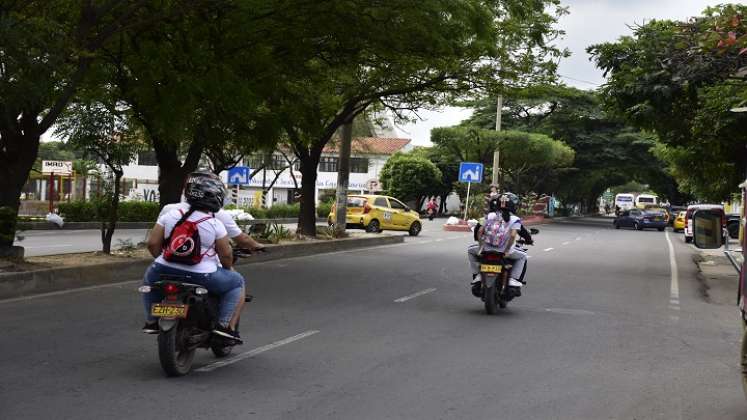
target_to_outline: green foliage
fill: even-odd
[[[439,169],[427,159],[398,152],[387,160],[380,173],[380,178],[383,187],[387,194],[406,202],[416,201],[420,198],[438,194],[442,175]]]
[[[266,218],[274,219],[279,218],[291,218],[298,217],[299,212],[300,208],[299,204],[275,204],[267,210]]]
[[[65,222],[86,222],[93,221],[98,222],[107,221],[111,205],[109,201],[105,199],[94,199],[89,201],[75,201],[68,203],[59,203],[59,207],[60,215],[64,218]],[[127,201],[119,203],[118,212],[118,221],[123,222],[155,222],[160,211],[158,203],[139,201]]]
[[[318,219],[319,218],[327,218],[330,214],[333,203],[331,202],[320,202],[316,207],[316,211]]]
[[[675,176],[681,188],[703,200],[718,201],[729,198],[743,179],[747,162],[743,146],[747,143],[747,132],[743,129],[747,121],[747,114],[729,112],[731,108],[743,105],[747,96],[747,83],[744,76],[733,75],[736,69],[747,65],[747,59],[741,45],[745,43],[743,15],[747,12],[747,6],[726,5],[709,9],[701,16],[685,22],[654,21],[635,29],[634,36],[621,38],[616,42],[596,45],[588,48],[599,66],[610,76],[603,90],[605,106],[609,109],[637,127],[655,132],[659,142],[654,153],[666,162],[668,171]]]
[[[256,236],[260,241],[273,243],[276,244],[283,240],[291,239],[293,236],[292,232],[289,229],[278,223],[272,223],[265,226],[264,230],[263,230]]]

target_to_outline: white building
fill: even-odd
[[[358,193],[375,192],[380,191],[379,175],[383,166],[390,156],[397,152],[411,150],[411,139],[386,137],[365,137],[353,139],[350,167],[349,191]],[[290,169],[283,153],[275,152],[272,156],[272,161],[266,168],[255,173],[247,186],[231,186],[232,198],[242,205],[254,205],[256,201],[261,199],[261,191],[269,187],[266,206],[270,206],[274,203],[292,203],[295,199],[296,188],[300,188],[303,181],[297,161]],[[131,186],[130,192],[125,192],[131,199],[158,200],[158,167],[153,153],[141,153],[133,164],[124,167],[124,177]],[[338,151],[336,146],[332,145],[324,149],[318,168],[316,186],[316,200],[321,200],[334,193],[337,185]],[[249,166],[250,170],[262,166],[263,156],[257,155],[245,159],[242,166]],[[222,174],[224,182],[228,182],[227,171]],[[284,153],[293,161],[294,157],[291,153]]]

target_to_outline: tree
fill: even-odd
[[[126,115],[116,110],[113,104],[94,103],[73,103],[64,117],[59,120],[58,132],[67,138],[71,145],[84,151],[88,156],[96,159],[106,165],[111,175],[106,189],[107,191],[101,198],[98,206],[101,213],[101,229],[102,251],[108,255],[111,251],[111,243],[118,219],[118,209],[121,192],[121,182],[123,175],[123,166],[129,164],[142,148],[141,134],[134,131],[128,122]]]
[[[129,31],[141,31],[180,9],[179,1],[156,2],[147,15],[138,13],[151,2],[142,0],[125,2],[120,0],[78,2],[67,0],[45,0],[41,1],[3,2],[0,6],[0,37],[3,41],[0,47],[0,211],[4,219],[0,221],[0,255],[13,244],[20,193],[38,154],[40,136],[54,124],[98,61],[98,53],[118,34]]]
[[[620,38],[617,42],[596,45],[589,48],[598,66],[610,76],[603,90],[605,106],[636,127],[656,133],[658,141],[655,154],[663,159],[683,190],[706,200],[720,201],[729,197],[743,179],[747,163],[745,148],[747,133],[743,128],[747,120],[747,115],[732,113],[730,109],[741,105],[747,97],[747,82],[736,73],[744,65],[742,43],[746,43],[741,17],[747,10],[745,6],[726,5],[707,9],[705,15],[686,22],[654,21],[635,29],[634,36]]]
[[[409,154],[396,153],[387,160],[380,173],[380,178],[383,187],[387,194],[406,202],[416,203],[416,209],[421,209],[424,198],[438,194],[442,176],[440,170],[429,160]]]
[[[299,71],[281,71],[288,76],[275,91],[269,107],[282,117],[282,124],[298,158],[303,179],[299,232],[309,235],[315,235],[315,186],[317,166],[324,148],[340,128],[371,107],[390,110],[402,119],[412,110],[444,104],[465,95],[501,89],[512,84],[527,83],[531,80],[552,78],[555,67],[553,59],[563,53],[546,43],[560,33],[552,28],[560,10],[554,0],[527,2],[511,0],[481,2],[472,0],[415,2],[400,0],[380,4],[360,0],[310,7],[289,36],[294,45],[287,47],[301,51],[284,63]],[[398,22],[384,31],[380,29],[383,22]]]
[[[434,144],[434,149],[439,151],[445,161],[447,159],[457,166],[459,162],[479,162],[484,164],[486,173],[492,172],[493,154],[495,150],[499,150],[501,155],[501,169],[506,187],[516,193],[524,195],[530,192],[545,193],[553,192],[553,182],[561,172],[572,165],[574,158],[574,151],[565,144],[542,134],[513,131],[495,131],[466,126],[459,127],[437,128],[431,131],[431,140]],[[487,182],[482,188],[487,189]]]

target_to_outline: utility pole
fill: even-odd
[[[500,187],[500,153],[496,144],[496,149],[494,152],[493,161],[492,184]],[[503,101],[502,99],[502,95],[498,95],[496,107],[497,111],[496,116],[496,131],[501,131],[501,123],[502,105]]]
[[[352,139],[352,128],[353,130],[352,119],[342,126],[341,140],[339,153],[338,168],[338,174],[336,196],[336,206],[335,223],[334,227],[335,231],[335,236],[344,236],[346,228],[347,202],[347,198],[350,169],[350,162]]]

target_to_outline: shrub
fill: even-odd
[[[281,218],[294,218],[299,216],[300,210],[300,204],[277,204],[269,208],[267,213],[267,217],[272,219]]]
[[[119,203],[119,221],[126,222],[154,222],[157,220],[160,210],[158,202],[134,201],[128,201]]]
[[[316,209],[317,215],[317,217],[322,218],[326,218],[329,216],[333,202],[329,201],[331,202],[322,202],[318,204]]]
[[[100,221],[106,218],[109,205],[107,201],[103,200],[93,200],[89,201],[76,201],[68,203],[59,203],[59,212],[66,222],[77,222]],[[155,222],[159,213],[159,206],[157,202],[134,201],[119,202],[118,215],[118,221],[123,222]]]

